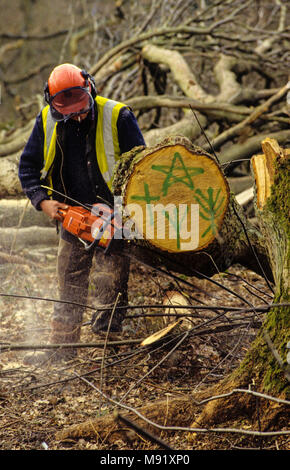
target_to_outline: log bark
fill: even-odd
[[[16,199],[0,199],[0,227],[6,228],[11,227],[17,227],[19,226],[23,228],[32,226],[51,227],[53,226],[53,222],[42,211],[38,211],[32,206],[30,202],[27,198]]]
[[[32,227],[18,228],[12,227],[0,229],[0,250],[8,252],[13,251],[14,253],[20,251],[25,248],[39,246],[39,245],[48,246],[53,246],[57,247],[58,241],[58,237],[55,228],[44,227],[34,226],[30,226]]]
[[[28,122],[25,126],[11,135],[9,139],[5,139],[2,144],[0,141],[0,157],[7,156],[17,152],[18,151],[23,149],[31,133],[35,120],[33,119]]]
[[[183,136],[192,141],[194,141],[201,133],[200,127],[197,122],[192,120],[192,115],[187,114],[181,120],[174,124],[170,126],[160,129],[154,129],[147,131],[144,135],[144,139],[148,147],[152,147],[156,145],[161,141],[167,138],[168,135],[173,136],[183,135]],[[199,119],[202,126],[206,126],[206,119],[203,115],[199,115]]]
[[[256,184],[256,212],[265,241],[268,255],[272,268],[275,284],[277,300],[286,299],[289,291],[289,217],[290,210],[289,183],[290,179],[289,171],[290,149],[281,149],[276,140],[270,139],[265,139],[262,143],[263,155],[255,155],[252,159],[252,166]]]
[[[18,176],[18,163],[14,159],[9,157],[1,158],[0,166],[1,164],[0,183],[0,198],[4,198],[8,196],[17,196],[22,194],[22,190],[20,182]]]

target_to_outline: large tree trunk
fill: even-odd
[[[153,148],[136,148],[124,155],[116,169],[113,185],[115,194],[121,196],[124,210],[130,219],[125,219],[125,226],[131,229],[131,234],[136,239],[131,249],[138,256],[149,257],[151,265],[164,264],[178,272],[199,277],[210,276],[229,267],[238,262],[272,279],[271,267],[268,261],[262,235],[259,230],[246,219],[234,195],[230,192],[228,183],[218,163],[214,157],[200,148],[192,145],[186,138],[177,136],[169,138]],[[145,247],[144,253],[137,247]],[[254,246],[256,256],[251,255]]]
[[[289,161],[290,151],[281,149],[275,140],[267,139],[262,144],[263,154],[254,156],[252,160],[253,171],[255,176],[257,196],[256,201],[256,212],[267,250],[268,258],[272,268],[275,288],[275,303],[289,303],[289,215],[290,211],[289,188]],[[290,374],[286,367],[287,343],[289,339],[290,323],[290,313],[289,306],[279,308],[273,308],[269,313],[265,322],[264,327],[249,354],[244,364],[256,364],[256,370],[260,375],[260,382],[264,389],[278,393],[282,391],[290,378]],[[281,359],[280,363],[276,361],[272,351],[276,351]]]
[[[244,388],[250,384],[259,392],[272,394],[277,397],[290,399],[290,371],[287,362],[287,343],[289,339],[290,324],[289,293],[289,216],[290,209],[289,192],[289,159],[290,151],[281,149],[275,140],[266,139],[262,143],[263,154],[253,156],[251,161],[256,183],[256,213],[273,273],[275,289],[274,303],[286,304],[285,306],[275,307],[270,310],[258,335],[240,366],[234,373],[223,381],[215,391],[224,393],[236,388]],[[193,425],[209,425],[223,421],[225,409],[228,416],[251,413],[254,405],[253,396],[245,400],[233,400],[229,398],[211,403],[206,407],[199,418]],[[260,412],[262,429],[269,429],[274,424],[287,425],[287,412],[282,404],[270,405],[264,401],[261,405]]]

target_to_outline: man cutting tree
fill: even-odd
[[[144,139],[133,113],[126,105],[97,95],[94,79],[85,71],[71,64],[61,64],[53,69],[44,90],[46,105],[38,115],[31,135],[20,158],[19,177],[24,192],[37,210],[42,210],[50,218],[61,222],[62,218],[59,212],[74,201],[84,205],[93,205],[98,199],[113,204],[111,185],[114,166],[121,155],[136,146],[145,145]],[[127,285],[129,273],[128,260],[118,255],[106,256],[100,251],[86,250],[80,240],[64,229],[60,223],[60,239],[58,251],[57,268],[60,300],[73,303],[55,303],[51,326],[50,343],[75,343],[79,341],[83,312],[83,308],[73,304],[86,304],[91,269],[94,260],[95,293],[98,310],[92,317],[92,331],[97,334],[108,330],[111,312],[106,307],[112,306],[120,292],[118,305],[127,305]],[[26,362],[40,362],[48,358],[56,360],[69,360],[76,356],[76,349],[64,348],[55,353],[39,353],[28,356]],[[110,325],[110,331],[121,332],[125,309],[116,309]],[[51,192],[42,186],[50,187]]]

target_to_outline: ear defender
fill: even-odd
[[[46,103],[50,104],[50,95],[49,91],[48,82],[46,82],[44,88],[44,99]]]
[[[89,74],[86,70],[82,70],[81,73],[81,74],[86,81],[85,86],[89,86],[90,84],[91,90],[91,94],[94,99],[97,95],[97,91],[95,81],[93,76]]]

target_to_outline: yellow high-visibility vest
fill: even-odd
[[[95,140],[97,160],[100,171],[107,185],[111,190],[112,177],[115,164],[120,157],[120,152],[117,126],[117,122],[120,111],[126,105],[97,95],[95,99],[97,106],[97,119],[96,136]],[[42,111],[42,118],[44,134],[44,149],[43,153],[44,163],[41,173],[41,180],[47,179],[49,187],[52,187],[52,183],[51,176],[49,171],[52,167],[56,152],[57,122],[52,118],[49,104]]]

